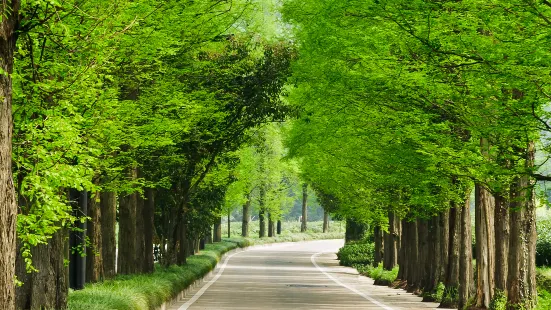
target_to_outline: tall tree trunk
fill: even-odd
[[[302,210],[302,215],[301,228],[301,232],[306,232],[307,228],[307,208],[308,190],[308,186],[305,182],[305,184],[303,184],[303,191]]]
[[[259,199],[259,237],[262,238],[266,236],[266,232],[265,213],[265,196],[266,194],[264,185],[263,184],[260,188]]]
[[[449,219],[449,241],[448,264],[448,268],[446,274],[445,289],[443,299],[440,305],[441,308],[454,308],[458,307],[458,294],[459,284],[460,262],[460,258],[459,258],[461,246],[461,234],[462,206],[455,206],[450,210]]]
[[[439,225],[439,217],[435,216],[430,219],[428,223],[428,251],[425,262],[425,278],[426,276],[425,284],[423,288],[423,301],[435,302],[434,294],[436,291],[438,283],[439,272],[441,260],[441,253],[439,241],[440,228]]]
[[[418,225],[417,221],[412,221],[411,224],[409,238],[409,246],[410,244],[409,254],[407,258],[408,268],[409,269],[407,283],[408,283],[407,292],[413,293],[417,291],[419,288],[420,271],[419,264],[419,243]]]
[[[438,272],[438,282],[445,283],[447,278],[448,266],[449,258],[450,236],[450,210],[447,210],[440,213],[439,218],[439,233],[438,235],[440,247],[440,262]]]
[[[468,198],[463,206],[461,214],[461,232],[460,259],[459,267],[460,269],[459,277],[458,300],[458,305],[459,309],[463,309],[468,304],[471,293],[471,291],[474,291],[472,259],[472,234],[471,227],[470,204]]]
[[[477,272],[476,307],[481,308],[488,308],[493,296],[494,290],[495,247],[494,226],[494,201],[489,191],[479,184],[475,184],[475,223],[476,245],[476,266]]]
[[[103,280],[103,266],[101,253],[102,249],[101,222],[101,211],[99,199],[100,199],[100,192],[98,191],[89,197],[88,206],[88,215],[90,219],[87,225],[87,235],[89,242],[89,246],[86,247],[86,282],[97,282]]]
[[[329,213],[325,210],[324,209],[323,224],[323,233],[328,233],[329,229]]]
[[[268,217],[268,237],[274,237],[274,223],[272,217],[272,216],[269,212]]]
[[[136,193],[136,236],[135,234],[136,242],[136,271],[134,272],[140,273],[144,272],[145,268],[145,258],[146,254],[145,249],[145,221],[144,216],[145,202],[143,198],[140,193]]]
[[[249,231],[250,211],[250,200],[248,196],[246,202],[243,206],[242,228],[242,237],[248,237],[249,235]]]
[[[103,275],[104,279],[110,279],[114,277],[116,273],[116,204],[116,195],[112,192],[102,192],[100,204],[101,211],[101,227],[102,249],[101,251],[103,267]]]
[[[353,241],[357,241],[361,240],[364,236],[367,229],[367,225],[359,222],[352,218],[346,218],[345,243],[346,242],[347,243]]]
[[[517,178],[511,187],[511,192],[510,233],[508,275],[508,305],[509,309],[515,309],[519,308],[528,309],[535,309],[537,300],[535,263],[536,227],[534,192],[533,186],[534,182],[526,176],[522,176]],[[534,165],[535,147],[533,142],[529,142],[526,152],[526,167],[531,169]]]
[[[384,235],[382,230],[380,226],[378,225],[374,227],[374,237],[375,249],[373,265],[376,267],[383,261],[384,257]]]
[[[142,273],[152,273],[154,270],[154,263],[153,250],[155,231],[154,215],[155,213],[155,189],[151,188],[145,188],[145,197],[146,199],[143,211],[144,225],[144,253],[145,254]]]
[[[16,252],[16,224],[17,208],[12,176],[12,138],[13,130],[12,107],[12,78],[14,54],[17,36],[16,31],[20,22],[19,9],[21,4],[21,0],[3,1],[0,7],[0,49],[0,69],[6,74],[0,74],[0,156],[0,274],[0,309],[13,310],[15,306],[15,287],[14,283]]]
[[[406,251],[408,246],[407,239],[409,232],[409,224],[405,219],[401,219],[401,226],[400,247],[398,261],[400,267],[398,272],[397,279],[403,282],[407,280],[408,268],[407,259],[407,255]]]
[[[71,251],[69,257],[69,287],[76,290],[79,290],[84,288],[86,277],[86,257],[80,253],[85,252],[87,247],[86,242],[87,223],[85,219],[88,214],[88,194],[86,190],[78,191],[72,188],[69,192],[69,200],[72,205],[72,214],[76,219],[72,226],[77,229],[70,231],[69,242]]]
[[[391,252],[391,246],[390,234],[387,232],[382,230],[382,229],[378,229],[382,232],[382,238],[381,246],[382,244],[381,251],[382,251],[381,258],[382,258],[380,262],[382,262],[383,268],[386,269],[385,265],[386,266],[390,265],[389,261],[391,257],[390,250]]]
[[[229,238],[231,238],[231,212],[228,212],[227,223],[228,233],[227,231],[228,237]]]
[[[419,281],[419,294],[421,294],[425,288],[430,285],[430,269],[432,264],[431,262],[434,257],[429,254],[430,245],[429,240],[429,222],[424,219],[419,219],[417,222],[418,227],[419,241],[419,271],[421,275]]]
[[[505,293],[507,289],[508,259],[509,253],[509,206],[508,199],[501,195],[496,195],[495,198],[494,222],[495,228],[495,271],[494,275],[495,279],[495,289]]]
[[[265,216],[265,212],[262,208],[259,212],[259,237],[262,238],[266,236],[266,229]]]
[[[212,227],[209,227],[207,234],[205,238],[205,243],[207,244],[209,244],[213,243],[213,234]]]
[[[68,257],[67,229],[61,229],[54,234],[47,244],[42,244],[32,248],[33,264],[38,271],[30,273],[26,272],[24,259],[19,254],[17,260],[17,275],[19,280],[23,282],[22,286],[16,288],[16,309],[26,310],[57,309],[66,309],[69,288],[68,277],[68,269],[65,265],[65,261]]]
[[[279,236],[282,232],[282,224],[281,220],[278,220],[277,223],[277,233]]]
[[[392,270],[398,263],[398,254],[400,246],[400,236],[401,224],[400,220],[393,212],[389,212],[389,231],[385,240],[384,247],[384,263],[383,267],[387,270]]]
[[[136,215],[137,195],[135,192],[120,199],[119,208],[119,233],[118,235],[119,239],[118,246],[119,244],[117,263],[117,270],[119,274],[132,274],[136,272]],[[135,167],[131,171],[130,176],[134,181],[137,177],[137,172]]]
[[[180,224],[179,222],[178,232],[179,230],[178,239],[178,251],[176,255],[176,262],[178,265],[182,265],[186,264],[189,251],[188,246],[188,238],[189,238],[186,225],[184,220],[182,220]]]
[[[221,216],[217,218],[216,219],[214,225],[214,236],[213,238],[214,242],[221,242],[222,240],[222,220]]]

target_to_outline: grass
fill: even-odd
[[[68,310],[103,310],[107,309],[126,310],[148,310],[158,308],[165,302],[170,300],[196,280],[201,278],[214,268],[224,253],[239,247],[279,242],[289,242],[322,239],[342,239],[344,234],[336,232],[324,234],[311,232],[305,233],[289,233],[273,238],[265,238],[261,239],[257,237],[247,238],[236,237],[225,239],[221,242],[207,245],[203,251],[187,259],[187,264],[182,266],[172,266],[168,268],[157,266],[154,273],[145,275],[119,275],[115,279],[93,284],[87,284],[84,290],[70,291],[68,301]]]
[[[353,267],[357,269],[360,274],[367,276],[373,279],[378,283],[382,285],[389,285],[395,281],[397,277],[398,271],[398,265],[390,271],[384,269],[382,263],[375,267],[371,265],[354,265]]]

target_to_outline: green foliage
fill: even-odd
[[[546,217],[542,218],[540,217],[536,223],[537,227],[537,232],[538,236],[536,244],[536,265],[541,266],[551,266],[551,217]]]
[[[346,244],[338,251],[337,255],[340,264],[344,266],[367,265],[371,264],[373,262],[374,254],[374,243],[358,242],[352,242]]]
[[[494,293],[494,296],[491,301],[489,306],[489,310],[506,310],[507,308],[507,298],[506,293],[500,290],[496,290]]]

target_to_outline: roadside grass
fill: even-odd
[[[273,238],[246,238],[236,237],[225,239],[221,242],[207,245],[201,252],[187,259],[187,264],[182,266],[171,266],[166,268],[156,265],[155,273],[140,275],[119,275],[115,279],[93,284],[87,284],[83,290],[75,291],[70,291],[68,299],[68,310],[103,310],[107,309],[118,310],[151,310],[161,306],[165,302],[170,300],[196,280],[200,279],[215,267],[223,254],[233,249],[256,245],[272,243],[328,239],[343,239],[343,233],[328,233],[324,234],[309,232],[283,235]]]

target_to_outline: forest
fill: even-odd
[[[249,237],[251,218],[258,227],[258,239],[279,235],[283,222],[301,220],[301,232],[308,231],[307,205],[321,205],[325,233],[331,218],[346,221],[346,249],[358,251],[362,265],[350,263],[359,269],[379,266],[396,274],[383,284],[399,287],[450,309],[551,309],[551,273],[544,268],[551,264],[551,219],[546,182],[550,181],[551,129],[551,3],[545,0],[439,1],[415,0],[160,0],[4,0],[0,8],[0,309],[71,309],[72,293],[91,291],[88,285],[177,270],[208,244],[222,241],[222,219],[239,213],[242,237]]]

